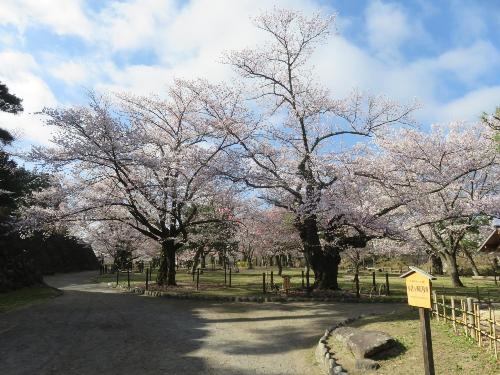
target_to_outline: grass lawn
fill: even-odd
[[[227,274],[227,285],[224,284],[224,272],[220,270],[213,271],[205,270],[200,276],[200,282],[199,291],[196,291],[196,285],[189,273],[185,270],[178,270],[176,278],[180,288],[170,288],[171,293],[186,292],[206,295],[235,296],[262,296],[262,273],[266,272],[266,283],[270,282],[270,268],[257,268],[252,270],[241,269],[239,273],[232,272],[231,283],[229,288],[229,274]],[[464,288],[453,288],[449,278],[445,276],[433,281],[433,288],[440,294],[477,297],[477,288],[482,299],[491,298],[492,301],[500,302],[500,285],[495,285],[493,280],[474,280],[469,277],[462,277],[462,283],[466,284]],[[400,300],[406,297],[406,289],[404,280],[399,278],[399,274],[389,274],[390,295],[386,300]],[[301,269],[291,268],[283,270],[283,275],[291,276],[291,289],[300,289],[302,285]],[[360,286],[363,295],[361,299],[368,299],[369,291],[372,285],[372,277],[371,273],[360,274]],[[354,291],[353,275],[341,272],[338,279],[341,289],[345,291]],[[145,285],[145,274],[130,273],[131,285]],[[115,274],[99,275],[96,281],[116,284],[116,278]],[[376,277],[377,286],[385,282],[385,273],[377,272]],[[120,273],[119,285],[127,286],[127,273]],[[273,269],[274,277],[274,283],[282,286],[282,277],[277,276],[277,269]],[[310,282],[314,282],[314,277],[311,272]],[[153,272],[154,281],[157,273]]]
[[[474,280],[470,277],[461,277],[464,288],[457,288],[452,286],[450,277],[446,276],[438,276],[436,280],[432,281],[433,290],[439,294],[452,295],[462,297],[473,297],[477,298],[477,292],[479,291],[480,299],[485,300],[489,298],[493,301],[500,302],[500,281],[497,286],[493,280]],[[389,277],[390,292],[392,297],[406,297],[406,288],[404,279],[400,279],[398,274],[390,274]],[[372,285],[372,273],[360,274],[360,285],[362,292],[367,293]],[[349,290],[354,288],[352,280],[353,276],[351,275],[342,274],[339,278],[340,288]],[[385,273],[376,272],[376,284],[385,283]]]
[[[48,298],[52,298],[61,294],[59,290],[51,287],[40,285],[41,286],[36,286],[24,288],[17,290],[4,293],[0,293],[0,313],[42,302]]]
[[[418,314],[417,310],[409,310],[405,313],[396,315],[369,317],[354,322],[350,325],[358,327],[364,330],[380,330],[389,334],[399,342],[399,349],[393,354],[377,360],[381,366],[374,374],[423,374],[423,358]],[[463,336],[456,335],[449,324],[432,320],[431,325],[434,358],[436,374],[470,374],[493,375],[499,373],[500,367],[493,355],[485,349],[479,348],[475,342]],[[329,343],[343,367],[351,374],[370,373],[368,372],[355,372],[353,355],[332,337]]]

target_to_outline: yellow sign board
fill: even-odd
[[[413,273],[405,278],[407,290],[408,302],[409,305],[418,307],[427,308],[431,308],[431,294],[432,284],[431,280],[427,277],[418,273]]]

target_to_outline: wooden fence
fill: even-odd
[[[466,337],[470,337],[476,341],[479,347],[487,347],[498,360],[498,343],[500,340],[500,324],[496,321],[500,320],[496,315],[495,309],[489,301],[484,303],[474,298],[459,298],[452,296],[438,295],[433,291],[432,315],[439,321],[442,319],[446,322],[451,322],[454,332],[457,334],[463,333]]]

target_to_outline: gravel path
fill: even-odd
[[[94,274],[89,272],[46,277],[46,283],[64,290],[64,294],[45,303],[0,315],[0,371],[1,375],[20,374],[32,375],[53,374],[221,374],[225,375],[270,374],[321,374],[313,362],[314,346],[326,327],[338,320],[368,312],[386,313],[403,307],[401,305],[383,304],[293,303],[286,304],[222,303],[154,298],[116,292],[102,285],[92,284],[90,280]]]

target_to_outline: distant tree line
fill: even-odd
[[[0,274],[0,292],[18,288],[42,282],[42,275],[57,272],[77,271],[87,269],[94,269],[98,266],[96,258],[91,248],[70,236],[62,229],[49,233],[35,232],[29,237],[23,236],[17,226],[17,211],[29,201],[32,192],[49,187],[47,175],[29,171],[17,164],[4,148],[14,141],[14,137],[7,130],[0,128]],[[6,85],[0,82],[0,111],[16,114],[23,110],[21,99],[10,93]]]

